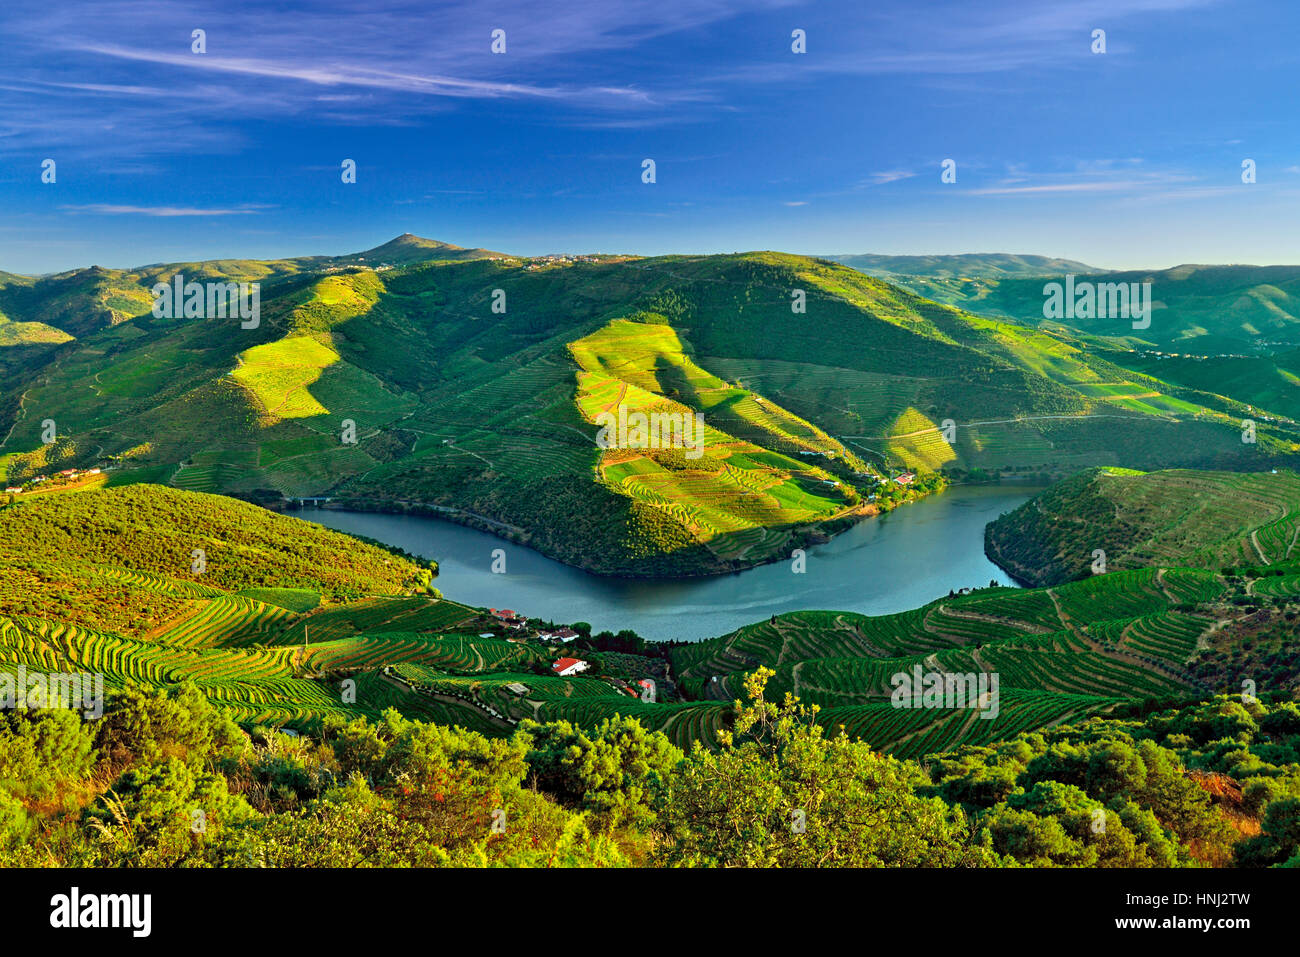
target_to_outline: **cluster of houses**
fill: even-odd
[[[533,640],[549,645],[571,642],[580,636],[577,631],[569,627],[556,627],[552,626],[530,629],[527,617],[510,609],[487,608],[487,612],[496,624],[507,631],[507,640],[520,643]],[[620,678],[611,676],[603,679],[626,695],[642,701],[654,701],[654,683],[650,678],[630,683]],[[550,672],[557,677],[572,677],[591,670],[591,663],[583,659],[562,654],[550,665]],[[503,686],[513,696],[522,698],[530,693],[529,685],[516,681]],[[482,632],[479,637],[486,638],[498,637],[496,632]],[[474,702],[483,708],[482,702]]]
[[[86,470],[70,469],[58,471],[52,479],[68,482],[76,481],[81,478],[102,474],[102,468],[94,467]],[[51,481],[51,477],[45,476],[35,476],[19,486],[9,486],[4,489],[5,493],[20,494],[37,486],[45,484]]]
[[[489,613],[506,629],[512,631],[523,631],[527,626],[527,620],[512,610],[508,609],[501,609],[489,608]]]
[[[510,632],[521,633],[525,632],[529,626],[526,618],[510,609],[501,609],[489,608],[489,612],[496,621],[505,629]],[[555,628],[551,627],[538,631],[534,637],[539,641],[547,643],[558,641],[567,643],[579,637],[579,633],[568,627]],[[523,640],[522,635],[520,638],[511,640]],[[492,636],[489,632],[484,637]]]
[[[619,690],[631,697],[643,701],[654,702],[655,682],[648,678],[636,680],[630,683],[618,677],[610,677],[605,680]],[[571,677],[588,670],[590,664],[584,660],[568,657],[562,657],[553,663],[551,671],[558,677]],[[517,697],[522,697],[530,693],[529,687],[521,682],[513,682],[504,686],[506,690]]]
[[[532,271],[551,265],[562,264],[600,262],[600,255],[544,255],[528,259],[525,271]]]
[[[542,630],[538,632],[537,638],[542,641],[547,642],[553,641],[570,642],[577,638],[579,633],[570,628],[566,627]]]
[[[528,626],[526,618],[511,609],[488,608],[490,615],[506,630],[516,632],[524,632]],[[558,658],[550,667],[554,674],[561,677],[570,677],[586,671],[591,667],[587,661],[577,658],[567,656]],[[567,627],[550,627],[538,630],[532,637],[536,640],[545,643],[561,642],[568,643],[579,637],[579,632]],[[527,685],[516,682],[506,686],[509,691],[516,695],[521,696],[528,693]],[[507,639],[513,641],[522,641],[527,640],[524,635]],[[493,633],[485,632],[480,637],[494,637]]]

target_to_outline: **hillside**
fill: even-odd
[[[986,528],[986,551],[990,558],[1018,579],[1036,585],[1057,585],[1090,575],[1096,548],[1105,552],[1105,570],[1117,571],[1159,564],[1175,564],[1216,570],[1241,565],[1274,565],[1298,558],[1295,547],[1300,530],[1300,476],[1291,471],[1247,475],[1221,472],[1164,471],[1148,473],[1109,469],[1086,471],[1051,488],[993,522]]]
[[[449,709],[405,693],[370,671],[360,677],[356,708],[344,709],[336,686],[321,680],[340,669],[359,668],[378,655],[385,663],[481,661],[494,642],[476,638],[486,625],[475,610],[428,594],[428,569],[391,550],[232,499],[147,485],[38,496],[0,508],[0,671],[98,672],[111,692],[120,692],[129,682],[164,687],[195,681],[204,695],[246,721],[313,723],[329,712],[378,716],[387,705],[401,698],[412,715],[448,718]],[[481,647],[422,633],[460,625]],[[481,713],[470,708],[458,720],[469,727],[488,726]],[[531,657],[502,641],[494,660]]]
[[[1114,361],[1133,371],[1202,392],[1231,396],[1255,408],[1300,421],[1300,351],[1295,350],[1271,355],[1200,355],[1159,353],[1143,350],[1112,355]]]
[[[108,695],[100,718],[61,708],[0,713],[0,860],[7,864],[313,866],[474,863],[741,864],[1271,866],[1300,852],[1286,824],[1299,760],[1300,717],[1288,699],[1300,694],[1294,619],[1300,595],[1300,562],[1217,574],[1173,566],[1112,573],[1048,589],[985,588],[884,618],[823,611],[787,614],[696,645],[645,648],[645,655],[597,650],[587,637],[567,646],[593,666],[587,673],[559,678],[549,665],[559,650],[478,610],[430,594],[424,570],[401,555],[227,498],[147,486],[44,494],[0,508],[0,674],[102,674]],[[900,708],[890,703],[897,675],[917,672],[1000,678],[979,706]],[[808,833],[793,843],[730,842],[730,828],[778,830],[791,805],[808,809]],[[189,816],[151,810],[162,799],[208,810],[205,840],[188,838]],[[1210,695],[1236,688],[1245,662],[1263,700]],[[882,828],[860,824],[872,801],[903,817]],[[632,683],[651,673],[664,696],[642,701]],[[511,837],[489,831],[490,809],[505,808]],[[211,558],[202,571],[185,563],[194,542]],[[1085,826],[1106,813],[1106,838]]]
[[[1300,344],[1300,266],[1182,265],[1168,269],[1109,272],[1072,268],[1055,270],[1047,277],[986,276],[964,277],[923,276],[898,280],[928,298],[984,314],[1008,317],[1037,327],[1045,325],[1043,284],[1048,280],[1058,281],[1067,273],[1074,273],[1077,281],[1151,283],[1152,311],[1150,328],[1134,331],[1130,320],[1118,318],[1073,319],[1064,321],[1077,333],[1114,338],[1121,346],[1205,355],[1264,355],[1293,350]]]
[[[20,346],[0,347],[0,360],[13,370],[0,384],[0,472],[14,485],[68,466],[109,468],[113,484],[146,481],[241,496],[277,507],[318,495],[358,508],[431,512],[489,530],[597,573],[637,576],[711,575],[771,560],[942,485],[939,474],[1071,473],[1084,466],[1263,468],[1300,457],[1300,432],[1289,420],[1261,421],[1257,445],[1239,441],[1245,403],[1121,368],[1090,340],[958,311],[834,263],[773,252],[717,256],[510,258],[407,236],[355,257],[149,266],[129,273],[95,269],[0,287],[0,308],[12,323],[33,323]],[[260,323],[248,330],[229,320],[158,319],[148,314],[149,288],[172,273],[262,282]],[[702,416],[701,451],[598,446],[600,414]],[[888,481],[905,468],[920,473],[910,486]],[[57,442],[41,441],[50,420],[57,424]],[[806,311],[791,310],[800,291]]]
[[[7,572],[0,580],[0,606],[10,613],[65,620],[143,638],[168,620],[193,610],[196,601],[266,588],[300,591],[302,596],[288,596],[294,608],[308,595],[311,607],[375,595],[404,595],[420,575],[420,566],[385,549],[236,500],[147,485],[30,497],[0,510],[0,560]],[[196,573],[196,548],[203,553]]]
[[[990,253],[986,254],[920,255],[844,254],[821,257],[874,276],[889,278],[923,277],[941,279],[1013,277],[1056,275],[1068,272],[1095,273],[1101,270],[1073,260],[1029,254]]]
[[[330,265],[345,265],[366,264],[372,267],[388,265],[405,265],[417,262],[438,261],[465,261],[479,259],[508,258],[505,254],[479,248],[468,249],[440,241],[428,239],[406,233],[390,241],[372,249],[356,254],[327,258]]]
[[[586,728],[621,714],[664,733],[679,746],[718,744],[745,676],[761,666],[772,667],[771,689],[822,707],[817,720],[882,750],[914,757],[997,740],[1153,699],[1186,701],[1233,688],[1235,659],[1265,654],[1252,672],[1264,692],[1300,693],[1294,634],[1285,618],[1300,597],[1300,561],[1241,571],[1232,577],[1173,565],[1110,573],[1047,589],[989,588],[938,600],[913,611],[878,617],[827,611],[792,612],[698,644],[615,653],[586,637],[569,646],[522,638],[546,623],[513,633],[485,612],[430,593],[423,569],[396,554],[298,520],[216,496],[141,486],[51,494],[0,509],[0,670],[95,671],[119,691],[130,681],[167,688],[188,681],[239,720],[311,730],[330,715],[378,717],[384,707],[501,736],[525,719],[566,720]],[[1000,709],[985,719],[971,709],[901,710],[890,705],[890,676],[915,670],[1000,675]],[[561,678],[548,667],[558,654],[574,652],[595,665],[590,673]],[[652,703],[642,701],[631,684],[652,675],[663,693]],[[356,682],[356,700],[341,699],[340,681]],[[195,572],[192,548],[204,548],[206,567]]]

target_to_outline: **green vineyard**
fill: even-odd
[[[99,673],[110,692],[131,683],[167,687],[190,683],[245,723],[309,729],[329,715],[380,717],[386,709],[502,737],[525,721],[569,721],[587,728],[616,715],[631,716],[683,747],[717,745],[748,675],[760,667],[772,669],[768,693],[817,707],[819,723],[900,755],[917,756],[996,741],[1113,710],[1125,703],[1192,698],[1207,692],[1196,668],[1214,636],[1247,614],[1239,606],[1300,593],[1300,568],[1279,563],[1232,574],[1176,566],[1114,571],[1043,589],[993,587],[949,595],[916,609],[883,616],[812,610],[779,615],[709,640],[632,654],[601,652],[582,642],[561,651],[507,633],[487,611],[418,592],[421,574],[407,559],[334,533],[303,548],[338,548],[337,570],[320,573],[294,552],[295,519],[259,514],[277,545],[274,576],[214,565],[230,518],[212,513],[252,507],[169,489],[124,497],[112,491],[76,492],[74,505],[26,505],[1,517],[0,532],[31,536],[14,517],[29,516],[41,541],[27,551],[0,537],[8,590],[0,590],[0,670]],[[58,552],[63,525],[87,518],[109,527],[127,521],[118,505],[167,513],[169,530],[158,547],[139,551],[128,563],[103,561],[95,541]],[[902,679],[917,674],[966,676],[998,693],[994,706],[978,710],[952,701],[911,708],[891,700]],[[186,534],[209,542],[210,572],[199,575],[189,566]],[[556,675],[550,665],[563,652],[587,658],[592,668],[569,678]],[[665,695],[643,702],[633,682],[652,673]],[[52,568],[70,584],[65,593],[43,585]],[[713,388],[713,380],[691,373],[695,386]]]

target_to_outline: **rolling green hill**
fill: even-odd
[[[8,613],[64,620],[141,639],[172,620],[195,611],[196,604],[235,595],[288,610],[312,608],[371,595],[400,596],[410,589],[421,566],[386,549],[237,500],[148,485],[22,498],[0,511],[0,558],[7,572],[0,579],[0,602]],[[307,607],[301,597],[278,598],[258,588],[315,596]],[[203,551],[197,567],[195,549]]]
[[[555,654],[536,641],[511,641],[487,613],[428,594],[421,568],[400,554],[226,497],[141,485],[33,497],[0,508],[0,671],[100,672],[111,691],[132,682],[169,688],[188,681],[243,722],[310,728],[329,715],[378,717],[385,708],[501,736],[523,719],[568,720],[587,728],[616,715],[631,716],[683,746],[718,743],[745,675],[762,665],[775,670],[769,687],[820,707],[819,722],[890,752],[918,756],[992,742],[1150,699],[1190,700],[1232,683],[1233,634],[1253,635],[1246,647],[1272,647],[1285,610],[1300,597],[1300,560],[1248,572],[1245,580],[1224,578],[1208,570],[1165,566],[1118,571],[1046,589],[991,588],[948,597],[915,610],[881,617],[826,611],[791,612],[702,643],[652,650],[660,659],[578,650],[598,671],[562,679],[548,669]],[[987,720],[971,708],[906,710],[890,706],[891,676],[918,668],[928,672],[999,675],[1000,709]],[[626,683],[662,671],[665,660],[672,666],[665,699],[643,703]],[[1271,660],[1254,672],[1264,686],[1293,694],[1300,672]],[[354,681],[355,700],[343,696],[344,680]],[[201,570],[192,563],[195,547],[205,552]]]
[[[767,561],[943,484],[936,473],[1071,472],[1086,466],[1263,468],[1300,457],[1295,424],[1261,417],[1257,444],[1239,442],[1243,402],[1123,368],[1089,339],[961,312],[837,264],[774,252],[716,256],[513,258],[407,236],[353,257],[155,265],[131,271],[91,270],[0,284],[0,309],[13,324],[45,324],[54,340],[33,345],[37,327],[0,351],[12,372],[0,383],[0,470],[8,483],[24,483],[64,466],[107,466],[113,485],[145,480],[276,504],[321,495],[358,508],[429,512],[487,529],[597,573],[648,576],[709,575]],[[155,319],[148,311],[150,287],[174,274],[262,283],[260,324],[245,330],[235,320]],[[599,414],[702,415],[706,447],[699,458],[676,449],[599,448]],[[904,468],[921,473],[910,487],[887,481]],[[49,421],[57,424],[57,442],[41,441]]]
[[[1114,338],[1122,343],[1183,353],[1263,355],[1294,350],[1300,343],[1300,266],[1182,265],[1168,269],[1101,273],[1087,268],[1061,268],[1035,277],[982,275],[950,277],[925,273],[895,280],[934,300],[981,313],[1009,317],[1034,326],[1043,326],[1044,284],[1072,272],[1078,281],[1151,282],[1153,306],[1150,328],[1136,332],[1127,319],[1077,319],[1067,321],[1076,332]]]
[[[1112,356],[1114,361],[1133,371],[1202,392],[1230,396],[1253,407],[1247,410],[1247,415],[1255,415],[1258,408],[1294,420],[1300,420],[1300,351],[1293,351],[1266,356],[1156,354],[1149,351],[1122,352]]]
[[[945,279],[1009,277],[1057,275],[1069,272],[1082,273],[1095,273],[1100,271],[1079,261],[1029,254],[992,254],[914,255],[844,254],[821,257],[845,265],[871,275],[885,278],[902,277],[904,283],[914,277]]]
[[[100,673],[111,695],[134,683],[166,689],[193,682],[202,694],[244,723],[315,729],[326,716],[379,718],[389,706],[417,718],[502,736],[523,718],[572,720],[588,725],[618,714],[631,715],[687,745],[696,739],[715,743],[726,707],[714,702],[643,703],[616,679],[554,676],[548,666],[555,656],[540,645],[507,640],[497,622],[481,610],[427,594],[419,565],[399,554],[235,499],[146,485],[35,496],[0,508],[0,672]],[[605,671],[615,677],[625,668],[612,658]],[[525,683],[529,693],[517,697],[506,686]],[[201,571],[192,562],[195,548],[205,553]],[[354,681],[354,699],[345,698],[343,681]],[[645,676],[634,660],[628,678]]]
[[[1110,571],[1174,564],[1218,570],[1230,566],[1284,564],[1300,557],[1295,547],[1300,530],[1300,477],[1293,471],[1253,474],[1172,470],[1149,473],[1109,469],[1086,471],[1049,489],[987,526],[985,547],[990,558],[1020,580],[1037,585],[1054,585],[1089,576],[1096,548],[1105,552],[1105,568]]]

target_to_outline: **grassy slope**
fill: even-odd
[[[1138,568],[1161,563],[1217,569],[1239,565],[1284,563],[1297,556],[1295,547],[1300,527],[1300,477],[1293,472],[1247,474],[1174,470],[1150,473],[1098,470],[1086,472],[1055,486],[989,525],[985,533],[988,555],[1017,578],[1036,584],[1056,584],[1090,575],[1094,549],[1104,550],[1107,570]]]
[[[742,557],[754,550],[763,555],[788,544],[787,527],[831,518],[856,504],[858,495],[838,484],[830,473],[796,457],[799,453],[834,456],[858,471],[869,468],[832,438],[809,423],[764,400],[754,392],[731,385],[694,364],[677,333],[664,322],[646,323],[617,319],[569,347],[579,367],[577,405],[585,420],[594,423],[600,414],[698,414],[704,423],[701,448],[680,450],[618,447],[602,451],[597,469],[608,486],[633,502],[651,503],[673,515],[702,544],[731,536],[727,548],[731,557]],[[737,535],[752,530],[763,537]]]
[[[248,720],[302,723],[345,708],[336,684],[321,678],[334,673],[355,673],[360,687],[354,712],[376,717],[387,704],[402,704],[410,714],[489,728],[482,713],[419,700],[364,669],[377,656],[386,661],[417,661],[453,666],[483,652],[437,636],[439,630],[465,626],[469,640],[490,651],[494,641],[476,638],[483,626],[474,610],[452,602],[405,595],[416,566],[399,555],[335,532],[224,498],[138,484],[132,487],[41,496],[0,509],[0,670],[98,671],[111,689],[129,680],[155,685],[194,680],[204,692]],[[203,549],[207,567],[194,572],[193,549]],[[513,654],[516,646],[497,640]]]
[[[4,607],[16,612],[72,620],[134,636],[143,635],[169,617],[184,612],[193,598],[266,586],[309,589],[327,602],[358,598],[367,594],[400,594],[416,569],[412,563],[379,547],[236,500],[147,485],[26,497],[0,511],[0,557],[8,570],[1,585]],[[166,579],[167,587],[152,588],[147,609],[133,607],[128,598],[134,584]],[[204,551],[204,571],[193,572],[195,548]],[[87,597],[92,583],[94,598]]]
[[[1207,357],[1157,356],[1147,353],[1126,353],[1116,357],[1116,361],[1135,371],[1203,392],[1231,397],[1262,410],[1292,419],[1300,419],[1300,373],[1293,353],[1276,356],[1211,356]],[[1247,408],[1243,413],[1254,418],[1259,414]]]

